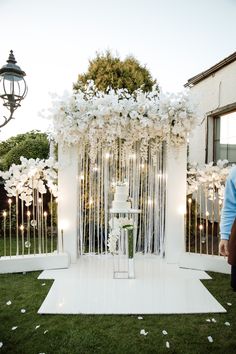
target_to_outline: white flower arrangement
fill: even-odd
[[[201,185],[208,193],[208,200],[216,200],[216,191],[217,193],[217,197],[222,201],[224,197],[224,192],[226,179],[229,173],[229,171],[232,166],[230,166],[228,160],[219,160],[215,166],[212,161],[201,168],[195,163],[192,164],[187,172],[188,176],[187,181],[187,195],[192,195]]]
[[[41,194],[45,194],[49,189],[55,198],[58,192],[57,183],[57,171],[58,167],[56,163],[52,157],[46,160],[34,159],[27,159],[22,157],[20,159],[21,163],[22,164],[18,165],[13,164],[7,172],[0,171],[0,175],[5,181],[4,187],[9,197],[14,197],[19,196],[20,199],[24,201],[26,206],[32,205],[33,197],[33,190],[37,190]]]
[[[108,244],[107,242],[109,252],[112,254],[115,254],[117,250],[117,242],[120,236],[121,229],[128,226],[133,227],[133,219],[130,219],[126,217],[115,217],[109,221],[109,226],[111,230],[108,237]]]
[[[114,146],[115,142],[118,138],[128,142],[131,147],[135,142],[139,141],[143,142],[143,147],[149,141],[156,139],[160,142],[165,141],[175,146],[185,143],[190,132],[198,123],[193,106],[187,93],[173,94],[159,94],[155,87],[148,94],[139,89],[131,95],[126,89],[116,90],[118,91],[110,90],[106,93],[97,90],[93,81],[89,81],[84,91],[79,91],[71,95],[67,95],[54,101],[49,118],[53,121],[53,129],[51,136],[55,141],[70,145],[78,143],[89,146],[91,159],[98,144],[108,148]]]

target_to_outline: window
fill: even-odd
[[[227,159],[229,162],[234,163],[236,162],[236,112],[232,112],[220,116],[214,117],[213,128],[214,133],[213,138],[213,159],[215,163],[220,159]]]

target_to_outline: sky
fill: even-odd
[[[40,111],[47,110],[51,103],[50,93],[63,94],[64,90],[72,91],[72,85],[77,79],[78,74],[87,71],[89,59],[93,59],[97,51],[104,51],[109,49],[114,53],[118,53],[122,59],[131,54],[137,58],[143,66],[145,64],[164,91],[175,92],[183,89],[183,85],[190,78],[220,61],[235,51],[236,25],[236,0],[20,0],[0,0],[0,13],[1,17],[0,26],[1,39],[0,46],[0,67],[5,64],[11,49],[13,50],[18,64],[27,74],[26,79],[28,87],[28,94],[14,115],[15,119],[0,130],[0,140],[35,129],[44,131],[48,129],[48,121],[39,115]],[[0,120],[3,114],[2,105],[0,101]]]

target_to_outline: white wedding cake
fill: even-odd
[[[128,183],[124,183],[122,184],[117,184],[115,188],[114,199],[112,202],[112,209],[119,210],[119,212],[123,212],[122,211],[126,212],[126,211],[131,209],[131,202],[127,201],[129,197]]]

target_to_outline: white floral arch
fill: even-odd
[[[98,91],[92,82],[89,82],[85,90],[72,95],[66,95],[61,99],[55,100],[51,113],[53,125],[52,137],[59,145],[59,229],[64,231],[65,239],[65,248],[71,255],[73,261],[77,258],[78,253],[83,254],[88,230],[85,224],[86,218],[90,220],[92,211],[84,212],[85,208],[86,191],[89,191],[89,200],[96,199],[95,213],[96,223],[89,225],[89,238],[88,243],[89,251],[102,253],[107,251],[107,229],[109,206],[112,196],[109,185],[120,180],[128,179],[135,207],[140,207],[140,200],[150,198],[152,203],[159,203],[157,207],[147,212],[139,222],[142,228],[143,220],[149,218],[147,222],[144,237],[140,234],[140,246],[143,238],[148,246],[141,250],[145,252],[166,253],[170,260],[176,260],[184,246],[183,210],[185,204],[186,172],[186,142],[190,132],[198,122],[188,95],[185,93],[165,95],[154,90],[148,94],[138,90],[131,95],[126,90],[112,91],[105,93]],[[147,192],[151,190],[154,184],[152,194],[141,195],[142,177],[141,170],[143,166],[147,166],[145,175]],[[155,176],[162,174],[162,181],[155,182]],[[155,215],[159,209],[158,224],[155,220]],[[104,229],[101,234],[101,219],[104,224]],[[159,218],[164,217],[161,225]],[[164,235],[169,235],[164,240]],[[171,232],[176,235],[170,236]],[[93,175],[94,170],[97,174]],[[153,179],[149,178],[152,174]]]

